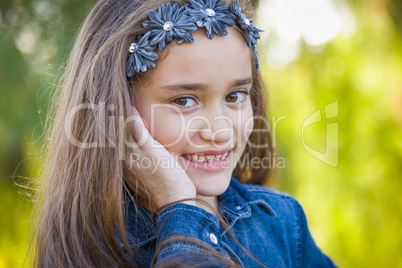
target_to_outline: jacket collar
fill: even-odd
[[[240,183],[238,180],[232,177],[230,184],[227,190],[219,197],[219,201],[221,210],[226,211],[241,218],[245,218],[251,216],[251,210],[250,206],[255,204],[261,206],[268,214],[272,216],[276,216],[276,214],[272,207],[268,204],[265,200],[261,199],[261,196],[252,191],[249,191],[249,185]]]
[[[219,198],[220,211],[227,220],[229,224],[229,228],[239,219],[250,217],[253,205],[258,205],[270,215],[274,217],[277,215],[270,205],[257,194],[248,190],[249,185],[242,184],[236,179],[232,177],[229,187]],[[156,215],[147,209],[138,205],[131,201],[127,203],[126,220],[127,231],[131,237],[130,242],[131,247],[136,248],[144,245],[156,239],[156,228],[153,221]]]

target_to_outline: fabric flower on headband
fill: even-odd
[[[241,7],[238,1],[237,0],[232,3],[231,7],[231,11],[236,15],[236,23],[238,27],[242,30],[244,36],[249,44],[250,48],[252,44],[257,44],[257,39],[260,39],[259,32],[263,32],[264,31],[260,29],[254,25],[253,26],[252,20],[247,18],[245,14],[242,12]]]
[[[130,46],[128,59],[126,63],[126,73],[128,77],[132,77],[136,71],[137,73],[141,72],[145,72],[149,66],[149,68],[155,68],[155,63],[154,61],[158,59],[157,53],[153,51],[155,48],[155,46],[151,46],[148,39],[151,33],[147,32],[145,35],[140,38],[141,39],[137,38]]]
[[[261,38],[260,37],[259,32],[263,32],[264,31],[260,29],[254,25],[253,26],[252,20],[247,18],[245,14],[242,12],[241,7],[238,1],[237,0],[232,3],[231,7],[231,11],[235,14],[236,18],[236,25],[239,27],[248,43],[251,48],[252,46],[256,65],[256,70],[259,71],[260,67],[259,63],[259,59],[257,53],[257,40]]]
[[[228,7],[225,6],[221,6],[221,0],[189,0],[190,4],[189,7],[190,11],[190,15],[195,17],[197,26],[206,28],[207,35],[211,40],[214,36],[214,33],[223,36],[227,35],[226,25],[229,27],[234,26],[234,15],[228,11]]]
[[[197,26],[195,24],[195,18],[188,15],[189,11],[184,7],[179,8],[178,4],[171,5],[169,1],[166,5],[161,5],[158,10],[158,12],[153,11],[149,11],[148,14],[150,20],[143,22],[143,27],[150,30],[150,45],[153,46],[159,43],[159,50],[162,51],[168,43],[169,44],[173,39],[176,39],[176,43],[180,44],[185,41],[189,42],[193,42],[193,37],[191,33],[197,30]]]

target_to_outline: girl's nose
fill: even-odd
[[[234,127],[234,122],[230,117],[221,115],[222,116],[216,116],[211,119],[209,118],[207,123],[201,128],[199,132],[202,139],[206,141],[211,142],[215,145],[219,145],[224,147],[228,147],[233,146],[234,134],[233,125]]]

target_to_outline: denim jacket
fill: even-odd
[[[322,253],[315,243],[309,231],[305,215],[302,208],[296,199],[285,193],[261,186],[242,184],[232,177],[229,187],[219,198],[220,212],[227,221],[230,231],[234,237],[243,247],[252,256],[267,267],[336,267],[330,259]],[[137,208],[132,204],[128,206],[127,228],[132,241],[130,246],[136,253],[137,260],[142,267],[150,267],[155,253],[155,249],[163,243],[165,244],[155,257],[156,264],[161,263],[173,256],[191,267],[200,260],[208,256],[208,251],[195,243],[187,240],[165,243],[169,238],[177,236],[194,239],[211,247],[243,267],[262,267],[239,247],[235,241],[222,226],[216,216],[200,208],[182,203],[177,203],[166,208],[158,215],[154,214],[144,208]],[[209,266],[218,267],[218,264]]]

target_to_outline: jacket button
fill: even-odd
[[[209,239],[210,239],[212,243],[217,244],[218,242],[218,240],[216,236],[214,235],[216,234],[210,233],[209,235]]]
[[[242,208],[239,204],[237,207],[236,205],[236,210],[240,210]]]

